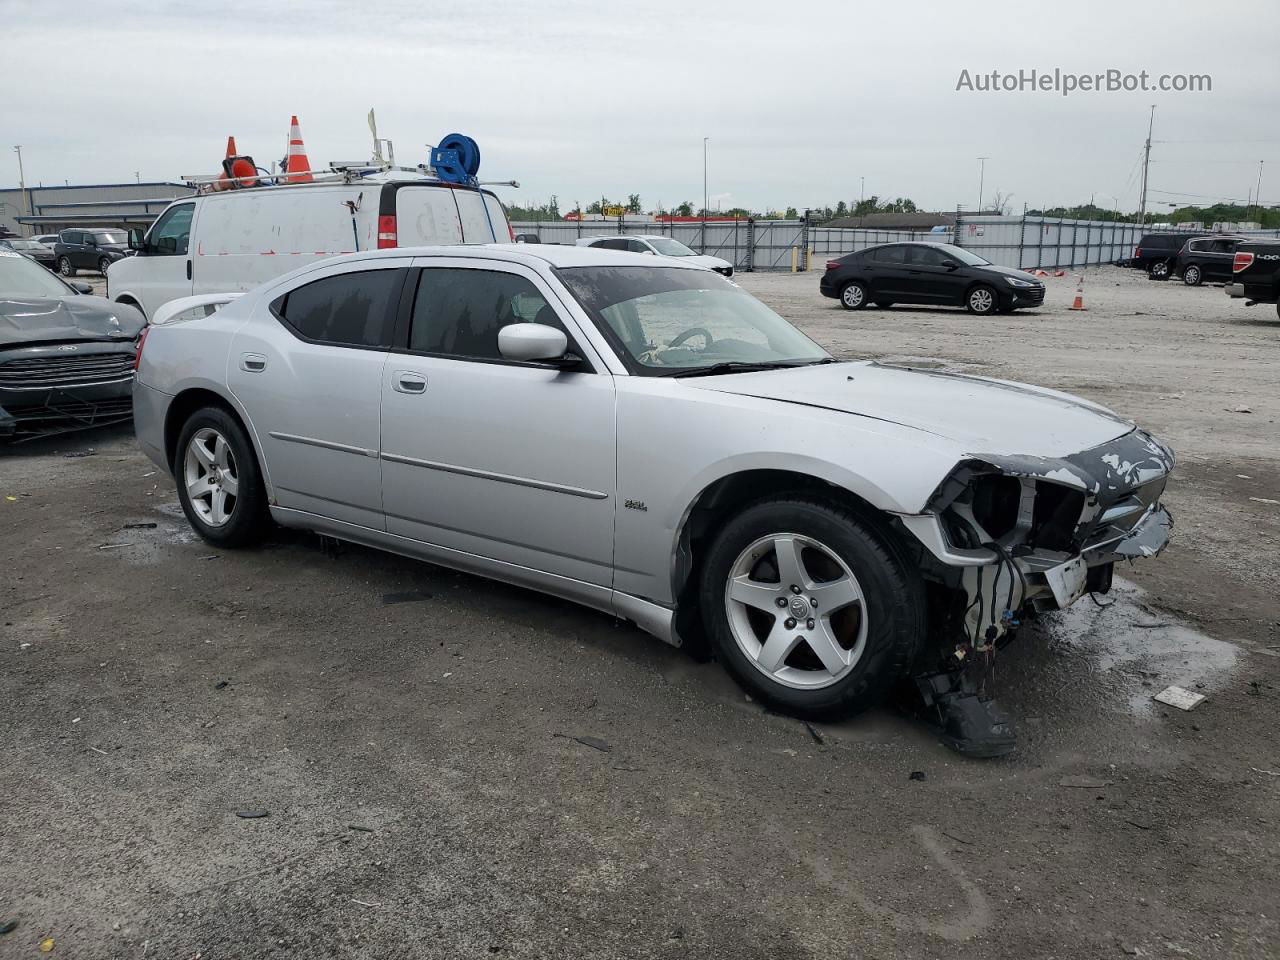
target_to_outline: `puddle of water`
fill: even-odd
[[[164,517],[172,517],[174,520],[162,519],[156,520],[149,516],[127,517],[122,521],[122,529],[117,532],[108,545],[101,548],[103,553],[118,557],[128,563],[140,565],[149,565],[161,562],[165,555],[165,547],[174,544],[187,544],[197,542],[199,538],[188,522],[179,504],[176,502],[156,505],[155,510]],[[158,524],[153,528],[124,528],[123,524],[153,522]]]
[[[1044,616],[1015,642],[1059,644],[1082,651],[1094,663],[1098,671],[1122,682],[1128,693],[1128,712],[1140,718],[1154,715],[1158,707],[1150,698],[1171,683],[1208,695],[1225,684],[1238,660],[1241,650],[1233,644],[1213,638],[1169,614],[1149,606],[1145,591],[1136,585],[1117,577],[1110,593],[1099,600],[1107,606],[1098,606],[1086,596],[1066,610]]]

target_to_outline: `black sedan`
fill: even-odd
[[[14,251],[33,260],[50,270],[56,270],[55,254],[52,247],[32,239],[18,238],[9,238],[4,241],[6,248]]]
[[[960,247],[949,244],[914,242],[879,245],[826,263],[826,272],[819,283],[822,295],[838,299],[846,309],[857,310],[872,302],[883,308],[899,303],[962,306],[976,314],[1009,313],[1018,308],[1042,306],[1045,294],[1045,286],[1022,271],[996,265]]]
[[[127,420],[132,414],[131,390],[138,339],[147,321],[137,309],[89,294],[89,284],[69,284],[19,253],[0,249],[0,438],[16,439]]]

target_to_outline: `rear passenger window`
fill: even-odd
[[[904,264],[906,260],[907,247],[903,246],[891,246],[878,249],[874,253],[873,258],[877,263],[900,264]]]
[[[288,327],[303,339],[329,344],[364,347],[389,347],[395,306],[403,279],[403,271],[397,268],[347,273],[324,278],[294,289],[272,306]]]
[[[410,338],[410,350],[446,356],[482,360],[503,360],[498,348],[498,331],[509,324],[525,322],[541,323],[563,330],[563,326],[554,310],[529,280],[514,274],[494,271],[427,267],[421,272],[413,310]]]

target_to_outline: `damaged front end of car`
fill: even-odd
[[[995,454],[972,454],[957,465],[933,493],[921,514],[898,516],[898,521],[922,546],[922,568],[933,589],[932,619],[937,643],[927,653],[915,683],[928,720],[941,727],[951,745],[969,754],[994,755],[1013,749],[1012,728],[983,697],[982,679],[996,652],[1028,615],[1067,607],[1086,593],[1107,593],[1116,561],[1156,556],[1168,542],[1173,518],[1160,501],[1175,460],[1172,451],[1141,429],[1080,453],[1058,458]]]

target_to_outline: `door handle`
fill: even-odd
[[[420,394],[425,392],[426,386],[426,379],[423,375],[410,371],[396,371],[393,376],[393,389],[398,392],[410,394]]]
[[[247,372],[261,372],[265,370],[267,365],[267,358],[263,355],[251,353],[246,353],[241,355],[240,364],[240,368]]]
[[[193,275],[192,266],[192,262],[189,258],[186,262],[186,279],[191,280]]]

